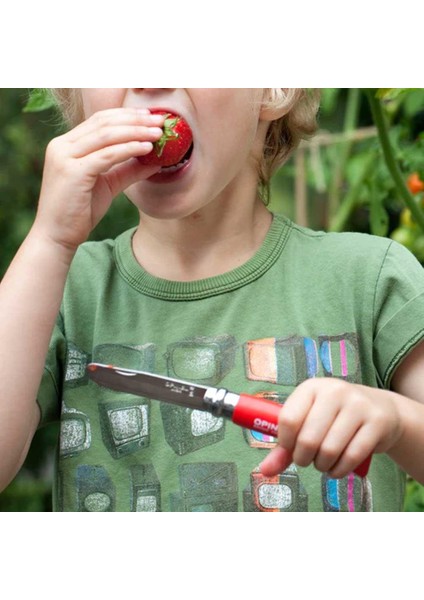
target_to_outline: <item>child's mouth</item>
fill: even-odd
[[[174,165],[163,167],[162,166],[158,173],[169,174],[174,173],[182,169],[189,160],[191,156],[193,149],[193,144],[191,144],[190,148],[180,162]]]
[[[177,181],[181,179],[189,168],[191,164],[191,160],[193,151],[193,143],[187,152],[180,162],[174,165],[161,167],[159,171],[147,179],[153,183],[172,183]]]

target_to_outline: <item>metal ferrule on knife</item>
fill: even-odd
[[[216,417],[224,417],[232,419],[235,408],[240,398],[238,394],[233,393],[223,388],[208,387],[203,399],[206,410]]]

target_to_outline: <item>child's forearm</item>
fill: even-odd
[[[49,343],[62,298],[65,281],[73,255],[72,251],[58,246],[33,228],[24,242],[0,285],[0,491],[15,477],[25,457],[39,419],[39,411],[36,402],[36,396],[41,379]]]
[[[420,402],[412,400],[399,394],[394,394],[394,401],[398,408],[402,424],[402,434],[396,444],[388,451],[388,455],[396,462],[413,478],[420,483],[424,485],[424,405]]]

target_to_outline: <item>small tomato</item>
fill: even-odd
[[[413,217],[410,209],[409,208],[405,208],[401,211],[400,218],[400,222],[401,226],[408,228],[412,228],[412,229],[417,227],[417,225]]]
[[[424,191],[424,183],[420,178],[417,172],[415,172],[410,174],[407,180],[407,186],[409,190],[412,194],[416,194],[422,191]]]

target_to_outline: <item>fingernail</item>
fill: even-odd
[[[157,127],[152,127],[150,128],[149,129],[150,133],[154,135],[162,136],[163,132],[163,130],[161,128]]]
[[[139,147],[141,150],[145,150],[149,152],[153,149],[153,145],[152,142],[144,141],[143,142],[139,142]]]
[[[164,118],[162,115],[156,114],[150,114],[148,119],[150,123],[155,124],[161,124],[164,122]]]

